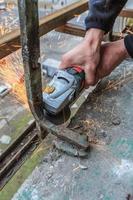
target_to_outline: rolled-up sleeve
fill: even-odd
[[[87,30],[91,28],[97,28],[102,30],[106,32],[105,33],[109,32],[111,30],[116,18],[124,6],[127,1],[128,0],[90,0],[89,3],[89,11],[88,15],[85,20],[86,27],[86,31]]]

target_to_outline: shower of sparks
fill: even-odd
[[[12,92],[13,96],[27,108],[28,108],[28,105],[27,100],[25,87],[24,80],[24,74],[23,70],[22,61],[20,55],[17,53],[16,53],[5,59],[0,60],[0,79],[4,81],[6,83],[10,84],[12,89],[11,94]]]

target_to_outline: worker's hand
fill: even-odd
[[[80,65],[84,66],[84,68],[86,76],[86,82],[87,86],[92,85],[94,85],[96,80],[95,81],[96,69],[99,63],[100,59],[100,50],[101,42],[103,38],[104,33],[102,30],[96,29],[91,29],[89,30],[88,30],[84,39],[80,44],[70,51],[64,55],[63,55],[61,63],[60,68],[65,68],[69,67],[73,65]]]
[[[124,40],[123,39],[115,42],[102,44],[101,49],[100,62],[98,67],[97,68],[96,77],[97,81],[108,75],[122,62],[125,58],[129,57],[129,56],[124,44]]]

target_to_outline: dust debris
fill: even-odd
[[[124,86],[122,85],[132,80],[133,78],[133,74],[130,72],[128,72],[125,76],[125,71],[124,73],[124,77],[123,75],[117,80],[109,80],[107,85],[106,88],[104,88],[102,92],[108,90],[117,90],[122,86]]]
[[[73,171],[77,171],[78,169],[87,170],[89,168],[87,166],[79,164],[78,167],[74,168]]]
[[[121,119],[118,117],[117,117],[113,119],[112,122],[113,125],[117,126],[121,124]]]

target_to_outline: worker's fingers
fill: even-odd
[[[70,67],[73,65],[73,61],[72,57],[71,57],[66,54],[62,56],[62,59],[59,67],[62,69]]]
[[[104,76],[102,67],[99,66],[96,73],[96,76],[98,79],[102,79]]]
[[[89,66],[85,66],[84,70],[85,68],[86,82],[86,87],[95,85],[96,83],[96,67],[93,65]]]

